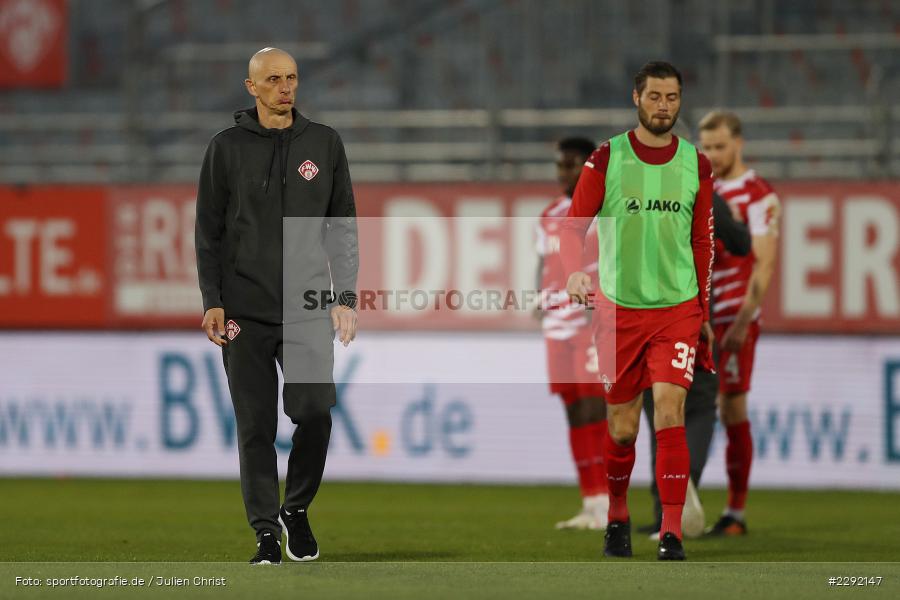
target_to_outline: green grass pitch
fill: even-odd
[[[750,535],[742,539],[687,540],[688,564],[660,564],[655,561],[655,543],[635,534],[633,560],[604,560],[601,532],[558,532],[553,522],[573,515],[580,501],[571,487],[339,483],[325,482],[309,514],[323,554],[317,563],[252,568],[243,564],[253,553],[254,538],[245,521],[238,482],[193,481],[0,479],[3,525],[0,529],[0,597],[118,598],[123,597],[193,597],[394,598],[602,598],[607,597],[706,598],[820,598],[861,593],[900,598],[900,504],[900,494],[869,492],[751,490],[748,512]],[[143,577],[150,587],[47,587],[46,578],[110,577]],[[650,520],[650,497],[644,488],[631,491],[630,504],[635,526]],[[181,577],[191,581],[194,576],[225,578],[226,586],[158,586],[154,577]],[[880,585],[855,586],[854,591],[828,585],[828,577],[882,577]],[[702,496],[709,520],[719,513],[725,496],[722,490],[703,490]],[[16,577],[41,578],[43,586],[16,585]]]

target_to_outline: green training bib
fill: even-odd
[[[695,197],[699,188],[697,151],[693,145],[679,137],[675,157],[664,165],[652,165],[639,160],[630,143],[626,132],[610,139],[610,156],[606,176],[605,195],[600,218],[611,217],[610,221],[601,220],[598,228],[599,250],[599,285],[604,295],[616,304],[631,308],[659,308],[677,305],[699,295],[691,239]]]

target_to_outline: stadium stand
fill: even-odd
[[[63,91],[0,91],[0,181],[10,183],[67,181],[194,181],[206,140],[229,123],[231,110],[250,104],[242,85],[248,55],[265,44],[283,46],[297,56],[301,72],[300,106],[311,117],[334,125],[345,138],[357,181],[550,179],[545,157],[560,131],[581,131],[603,139],[631,121],[629,75],[648,59],[667,58],[684,68],[687,90],[683,124],[691,127],[708,106],[734,106],[747,124],[748,153],[762,173],[777,178],[883,178],[900,174],[900,146],[889,134],[900,116],[900,105],[894,101],[900,91],[900,5],[889,0],[837,1],[796,1],[652,0],[638,8],[611,1],[462,0],[455,2],[400,0],[342,0],[330,3],[272,1],[268,11],[246,11],[236,0],[150,0],[130,3],[111,0],[73,1],[69,27],[69,82]]]

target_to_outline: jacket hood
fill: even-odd
[[[282,129],[271,129],[263,127],[259,121],[257,108],[254,107],[237,111],[234,115],[236,126],[273,140],[273,147],[263,185],[264,190],[268,193],[272,172],[275,166],[279,167],[278,174],[281,181],[282,188],[286,185],[287,169],[287,162],[292,140],[298,137],[311,122],[301,115],[296,109],[292,107],[293,122],[290,128]]]
[[[239,110],[234,113],[234,119],[237,126],[262,136],[271,137],[282,130],[274,129],[269,129],[262,126],[259,121],[258,112],[256,107]],[[290,128],[292,138],[298,136],[309,125],[310,121],[300,113],[296,108],[292,108],[293,122]]]

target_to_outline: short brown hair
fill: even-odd
[[[662,61],[655,61],[644,64],[635,76],[634,81],[634,88],[640,96],[646,85],[646,81],[648,77],[659,78],[657,79],[675,78],[678,82],[680,90],[682,87],[682,76],[679,70],[670,63]]]
[[[704,131],[715,130],[722,126],[727,127],[733,137],[738,137],[742,135],[742,125],[740,120],[736,114],[732,112],[723,110],[715,110],[706,114],[699,122],[699,130]]]

